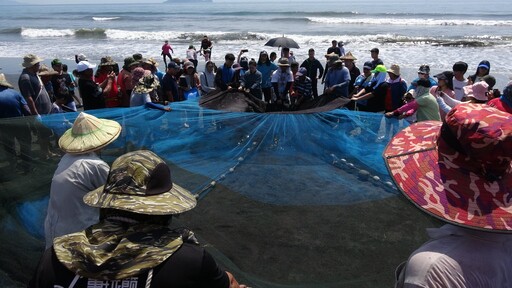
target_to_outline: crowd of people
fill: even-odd
[[[39,64],[43,60],[31,53],[24,58],[24,68],[19,84],[20,91],[26,100],[32,115],[72,111],[82,106],[84,110],[145,105],[158,109],[171,110],[166,104],[204,95],[216,91],[243,91],[267,103],[277,104],[282,111],[296,108],[298,103],[313,100],[324,94],[353,100],[345,107],[370,112],[383,112],[388,117],[408,118],[412,121],[421,121],[427,119],[439,119],[446,114],[448,107],[452,107],[460,101],[488,101],[499,98],[489,104],[508,110],[512,110],[498,89],[493,88],[497,80],[490,74],[491,64],[485,60],[481,61],[475,73],[466,77],[468,65],[461,61],[454,64],[453,69],[431,76],[429,65],[421,65],[418,70],[418,77],[409,82],[401,76],[399,64],[385,65],[379,54],[379,48],[371,48],[368,59],[360,69],[356,64],[357,58],[349,51],[345,53],[344,42],[334,40],[324,55],[326,60],[317,59],[313,48],[309,49],[307,59],[298,61],[288,47],[282,47],[280,58],[273,52],[261,51],[256,59],[245,57],[246,49],[241,49],[237,57],[232,53],[226,53],[224,63],[218,66],[210,60],[213,44],[205,34],[198,52],[192,44],[186,51],[186,58],[172,57],[174,50],[167,40],[161,48],[166,71],[159,70],[157,61],[152,58],[145,58],[139,53],[125,58],[121,68],[110,56],[103,57],[98,65],[91,63],[84,54],[76,55],[77,65],[73,72],[68,72],[67,67],[58,59],[51,60],[51,68]],[[475,97],[471,90],[462,88],[484,81],[488,84],[485,97]],[[206,57],[203,72],[198,72],[198,54]],[[45,89],[39,89],[39,77]],[[35,98],[39,107],[32,103]],[[437,104],[439,113],[434,112]],[[405,99],[415,98],[406,103]],[[319,90],[319,81],[322,86]]]
[[[121,70],[111,57],[103,57],[98,65],[91,63],[84,54],[76,55],[76,69],[72,72],[58,59],[52,59],[50,68],[43,65],[43,59],[33,54],[24,56],[18,84],[19,92],[0,73],[0,118],[28,116],[35,120],[0,133],[1,142],[9,155],[14,155],[14,139],[19,140],[23,171],[30,171],[31,135],[35,130],[44,157],[52,157],[47,136],[51,132],[37,120],[44,114],[118,107],[145,106],[170,112],[170,103],[219,92],[240,92],[288,110],[325,95],[349,99],[348,109],[384,114],[386,118],[406,119],[412,125],[399,133],[391,120],[385,123],[392,138],[383,154],[391,175],[404,195],[419,208],[449,224],[429,233],[433,240],[418,249],[397,271],[397,287],[501,287],[512,280],[508,279],[510,234],[496,234],[511,231],[512,224],[509,203],[512,137],[512,81],[501,91],[494,88],[497,80],[490,74],[491,64],[485,60],[480,62],[475,72],[467,77],[468,64],[459,60],[451,69],[431,76],[429,65],[423,64],[417,69],[418,77],[409,82],[402,78],[399,64],[386,65],[380,57],[378,48],[371,49],[369,58],[359,70],[353,53],[345,51],[343,42],[334,41],[325,54],[325,65],[316,57],[314,48],[309,49],[308,58],[299,63],[288,47],[281,47],[281,58],[261,50],[257,59],[248,59],[243,48],[237,56],[228,52],[219,68],[211,59],[212,42],[205,35],[199,53],[205,57],[204,72],[197,73],[198,55],[193,45],[188,46],[186,59],[172,58],[174,51],[167,40],[162,48],[165,71],[158,70],[158,61],[135,54],[125,58]],[[194,208],[196,200],[190,192],[172,182],[168,165],[151,151],[135,151],[119,157],[110,167],[95,154],[118,137],[122,128],[118,123],[81,112],[71,128],[62,135],[57,144],[64,153],[53,178],[45,227],[47,249],[29,287],[77,286],[123,283],[131,287],[137,283],[159,287],[172,280],[182,284],[190,282],[209,287],[241,287],[232,274],[219,268],[211,256],[199,246],[191,231],[169,229],[171,217]],[[18,161],[10,158],[10,165],[16,166]],[[324,90],[319,96],[319,80]]]
[[[75,55],[76,67],[69,68],[59,59],[53,59],[49,68],[43,64],[43,59],[33,54],[24,55],[22,64],[24,68],[18,80],[19,96],[9,83],[2,84],[0,94],[0,118],[32,115],[39,119],[40,115],[106,108],[144,106],[165,111],[171,111],[170,103],[200,97],[209,93],[228,92],[244,93],[266,103],[275,110],[297,110],[305,103],[322,97],[351,99],[346,108],[361,111],[381,113],[386,117],[384,134],[379,127],[371,127],[381,140],[388,139],[402,127],[390,118],[404,119],[410,123],[428,120],[441,120],[454,107],[462,102],[484,103],[510,113],[512,109],[511,82],[501,91],[495,88],[496,80],[491,73],[491,62],[484,60],[479,63],[474,74],[466,75],[469,68],[467,63],[460,61],[454,63],[452,69],[431,76],[429,64],[421,64],[417,71],[418,77],[409,81],[403,78],[399,64],[384,64],[378,48],[371,49],[367,60],[360,68],[356,64],[357,58],[349,51],[345,52],[344,42],[334,40],[323,56],[326,60],[318,59],[314,48],[308,49],[308,57],[302,61],[297,59],[288,47],[282,47],[280,58],[273,52],[261,51],[256,59],[246,57],[247,49],[241,49],[238,54],[227,53],[219,67],[210,59],[213,44],[206,34],[201,42],[198,52],[192,44],[187,48],[185,58],[172,57],[171,53],[175,52],[167,40],[161,49],[166,70],[158,70],[158,60],[136,53],[123,59],[122,67],[110,56],[102,57],[99,64],[91,63],[84,54]],[[46,159],[56,156],[47,139],[51,131],[36,122],[1,134],[6,151],[13,151],[15,139],[25,144],[34,130],[41,148],[41,158]],[[30,171],[31,154],[27,147],[23,147],[23,164],[20,168],[25,171]],[[205,56],[204,69],[198,73],[198,54]],[[16,159],[9,159],[15,167]]]

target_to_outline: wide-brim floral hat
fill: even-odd
[[[396,134],[388,144],[383,154],[388,169],[395,183],[405,196],[424,212],[450,223],[470,228],[495,232],[512,232],[512,169],[511,165],[512,155],[512,115],[483,104],[464,103],[453,108],[447,115],[444,122],[434,121],[425,121],[413,124]]]

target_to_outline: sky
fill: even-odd
[[[106,0],[10,0],[10,1],[19,3],[24,4],[37,4],[39,5],[44,4],[104,4]],[[108,4],[119,3],[137,3],[141,4],[146,3],[161,3],[166,0],[108,0]],[[257,2],[257,0],[214,0],[214,2]],[[0,3],[4,1],[6,0],[0,0]]]

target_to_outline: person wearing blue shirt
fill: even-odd
[[[418,77],[412,81],[407,90],[408,91],[415,89],[417,86],[417,84],[418,80],[422,79],[426,79],[430,81],[431,85],[431,87],[433,86],[437,86],[438,84],[436,80],[431,77],[430,76],[430,69],[429,65],[425,64],[422,64],[418,70]]]
[[[351,79],[349,70],[343,65],[343,61],[337,58],[332,64],[331,68],[327,72],[325,83],[325,87],[324,94],[333,94],[337,97],[349,97],[349,91],[348,87]]]
[[[21,167],[24,172],[28,172],[30,168],[31,156],[31,132],[29,124],[29,117],[22,117],[20,120],[18,125],[2,125],[0,128],[0,142],[9,159],[8,158],[9,165],[7,171],[16,171],[16,168],[18,161],[15,151],[16,151],[15,140],[17,140],[20,146],[20,158],[23,162]],[[5,76],[2,72],[0,75],[0,118],[7,118],[27,116],[32,115],[25,99],[18,91],[14,90],[12,85],[7,81]]]
[[[278,68],[276,64],[270,61],[269,57],[266,51],[261,51],[259,57],[257,64],[257,69],[262,75],[262,79],[261,88],[264,96],[264,100],[267,104],[271,101],[272,97],[272,88],[271,77],[274,71],[276,71]]]
[[[234,86],[233,80],[235,72],[235,71],[232,67],[235,61],[235,56],[231,53],[227,53],[225,56],[225,63],[218,68],[215,78],[215,82],[216,86],[217,87],[222,91],[231,90]]]

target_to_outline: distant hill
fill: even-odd
[[[168,4],[175,3],[192,3],[209,2],[213,2],[213,0],[168,0],[162,3]]]
[[[2,0],[4,1],[0,1],[0,6],[3,5],[21,5],[22,3],[16,1],[6,0]]]

